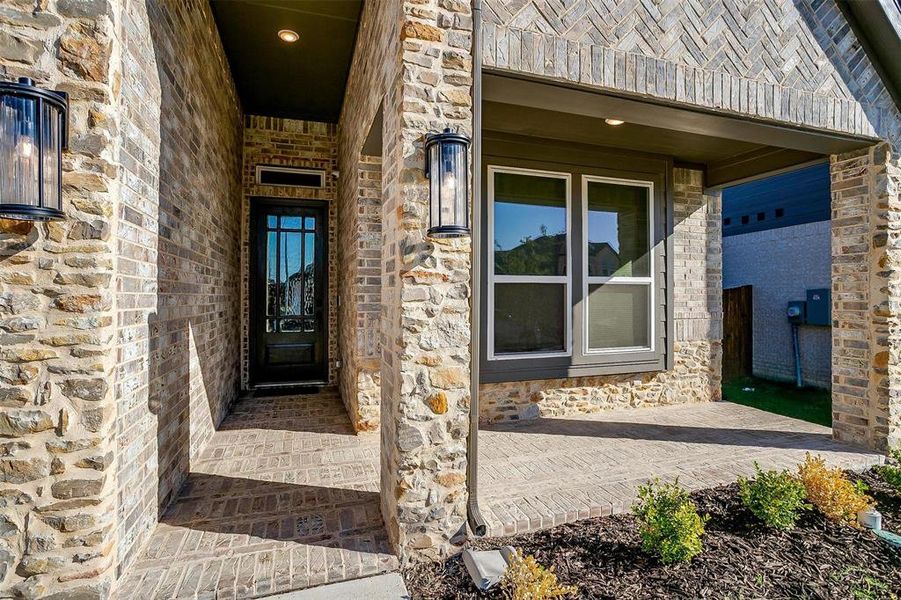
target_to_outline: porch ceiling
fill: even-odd
[[[678,162],[695,164],[705,170],[707,187],[721,186],[822,159],[829,155],[862,147],[875,142],[820,132],[806,131],[712,113],[707,113],[613,96],[537,81],[486,73],[484,80],[483,126],[485,130],[577,142],[671,156]],[[626,123],[616,127],[605,124],[604,118],[622,119]]]
[[[289,2],[274,0],[211,0],[211,5],[243,106],[246,113],[329,122],[337,122],[340,113],[363,0],[293,0]],[[276,35],[280,29],[289,29],[299,33],[299,40],[292,44],[284,43]]]

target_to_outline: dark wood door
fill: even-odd
[[[252,385],[283,383],[315,384],[327,382],[328,351],[327,278],[327,213],[325,203],[318,201],[289,201],[253,199],[251,211],[251,253],[252,259],[250,278],[250,376]]]
[[[752,375],[752,355],[753,345],[752,324],[753,320],[752,285],[723,290],[724,327],[723,356],[723,378],[728,379],[739,375]]]

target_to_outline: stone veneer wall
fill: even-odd
[[[358,175],[356,185],[340,189],[338,218],[340,230],[339,239],[339,269],[338,294],[340,298],[338,325],[339,329],[339,348],[342,364],[339,373],[340,393],[356,431],[378,430],[380,414],[380,374],[379,315],[381,308],[381,157],[360,156],[356,169]]]
[[[161,514],[178,491],[195,460],[237,396],[239,382],[241,149],[242,117],[235,87],[208,3],[202,0],[173,2],[127,2],[123,4],[121,143],[122,186],[117,212],[117,365],[116,369],[118,482],[118,560],[120,573],[137,556]]]
[[[0,541],[0,594],[32,598],[95,598],[113,595],[116,573],[134,556],[232,399],[238,386],[238,283],[241,111],[207,2],[199,0],[171,3],[14,0],[4,4],[0,18],[0,76],[32,76],[41,85],[70,92],[70,150],[64,154],[64,220],[39,226],[0,219],[0,500],[4,533]]]
[[[885,143],[865,150],[831,157],[830,167],[832,204],[832,284],[833,326],[832,331],[833,431],[836,438],[861,445],[882,450],[901,444],[901,339],[901,227],[897,216],[901,208],[901,163],[897,150]]]
[[[721,370],[722,304],[721,293],[722,281],[721,196],[703,194],[703,172],[684,169],[674,169],[674,233],[674,358],[672,370],[654,373],[484,384],[480,386],[480,420],[486,422],[589,413],[608,409],[720,400]]]
[[[110,592],[115,558],[115,494],[113,381],[115,214],[117,191],[118,80],[116,15],[109,3],[43,2],[13,0],[0,7],[0,78],[32,77],[37,85],[70,92],[70,146],[63,156],[64,221],[41,224],[0,219],[0,596],[33,598],[96,597]]]
[[[471,135],[472,16],[469,3],[453,0],[406,0],[401,2],[375,1],[365,3],[339,129],[342,185],[352,185],[363,140],[379,105],[383,102],[382,230],[381,391],[381,509],[391,542],[404,560],[441,557],[455,551],[450,539],[464,529],[466,510],[465,472],[469,398],[465,388],[469,375],[469,240],[427,241],[428,186],[423,174],[425,133],[451,126]]]
[[[429,187],[423,172],[425,135],[448,127],[472,136],[472,20],[469,2],[438,0],[402,1],[399,67],[387,89],[383,134],[384,164],[382,362],[382,508],[390,538],[404,560],[440,559],[458,550],[451,540],[465,529],[467,492],[465,479],[469,408],[470,319],[469,292],[471,250],[468,238],[440,240],[428,239]]]
[[[249,275],[251,266],[249,262],[249,222],[251,198],[256,196],[283,199],[303,199],[324,200],[328,202],[328,274],[329,286],[327,303],[328,324],[329,383],[337,383],[336,361],[338,357],[337,300],[338,279],[337,266],[338,245],[336,236],[337,226],[337,182],[334,175],[337,165],[336,125],[331,124],[271,117],[247,115],[245,124],[243,146],[243,203],[241,211],[241,256],[242,352],[242,387],[247,388],[249,380]],[[320,189],[256,184],[256,165],[266,165],[324,170],[324,186]]]

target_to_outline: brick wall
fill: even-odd
[[[17,0],[3,3],[0,24],[0,79],[32,78],[41,86],[70,93],[70,146],[63,156],[63,221],[41,224],[0,219],[0,529],[0,597],[50,597],[55,591],[86,599],[104,595],[111,589],[114,563],[115,495],[113,369],[114,312],[113,275],[118,129],[117,96],[118,66],[113,56],[117,42],[116,16],[108,3],[95,3],[86,12],[76,3],[36,3]]]
[[[117,360],[118,544],[116,550],[121,572],[138,553],[161,513],[179,489],[194,461],[235,398],[238,391],[240,310],[239,301],[239,242],[241,195],[241,114],[236,92],[208,4],[200,0],[174,3],[127,2],[122,18],[123,35],[120,163],[123,168],[117,230]]]
[[[329,339],[328,348],[329,358],[328,375],[330,384],[337,381],[336,361],[338,356],[337,301],[338,278],[337,265],[338,246],[336,237],[337,225],[337,182],[334,174],[337,164],[336,126],[332,124],[248,115],[245,124],[243,146],[243,202],[241,215],[242,265],[241,269],[242,339],[242,386],[247,388],[249,373],[248,339],[249,333],[249,222],[251,197],[324,200],[328,202],[328,277],[329,285],[327,306]],[[324,170],[324,186],[320,189],[256,184],[256,165],[265,165]]]
[[[549,2],[545,0],[485,0],[483,45],[484,65],[499,69],[529,73],[581,84],[743,115],[851,133],[877,134],[898,140],[901,129],[897,108],[834,0],[815,2],[779,2],[762,5],[754,0],[699,3],[672,0],[650,3],[639,0],[588,1],[569,3]]]
[[[377,430],[379,425],[380,374],[379,315],[381,308],[381,191],[381,157],[361,156],[355,167],[358,175],[356,185],[340,190],[339,209],[339,269],[338,294],[341,299],[338,318],[339,336],[339,348],[342,364],[339,374],[340,392],[354,427],[359,431]]]
[[[808,289],[831,287],[831,238],[829,220],[726,237],[723,241],[724,288],[729,288],[747,285],[753,285],[753,372],[756,376],[794,382],[795,374],[791,327],[786,317],[787,302],[793,300],[804,300]],[[828,327],[802,326],[799,333],[804,383],[828,389],[831,383],[831,333]]]
[[[480,385],[480,420],[490,422],[595,412],[608,409],[720,400],[721,371],[722,287],[721,200],[719,195],[703,194],[702,172],[685,169],[674,169],[673,293],[675,334],[673,368],[663,372],[487,384]]]
[[[898,291],[901,287],[901,234],[894,223],[901,208],[901,160],[888,144],[881,144],[865,150],[831,157],[830,167],[832,206],[832,298],[833,307],[832,353],[833,431],[835,438],[882,450],[901,444],[901,404],[898,400],[901,389],[901,329]]]
[[[357,269],[357,277],[342,279],[340,328],[341,354],[344,365],[340,374],[341,394],[355,427],[359,430],[377,429],[381,420],[380,401],[384,384],[381,372],[381,346],[384,334],[382,326],[383,312],[387,310],[381,290],[383,235],[372,241],[379,250],[376,266],[372,275],[378,281],[366,282],[359,277],[361,251],[375,256],[370,245],[359,238],[360,220],[365,212],[366,227],[374,236],[374,222],[378,220],[380,233],[384,217],[383,200],[386,190],[381,166],[383,157],[365,157],[362,153],[364,142],[381,107],[387,87],[398,67],[397,55],[398,51],[400,15],[397,5],[387,0],[373,0],[364,4],[338,126],[340,217],[339,244],[342,250],[341,270]],[[368,310],[358,319],[353,309],[362,300],[371,307],[378,302],[378,314]],[[363,298],[364,291],[351,288],[364,284],[377,296]],[[376,164],[378,164],[379,184],[374,181]],[[368,276],[371,266],[367,257],[365,268]]]

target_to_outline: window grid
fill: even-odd
[[[315,239],[317,225],[315,219],[302,214],[296,215],[287,215],[269,214],[266,221],[267,254],[271,257],[274,249],[274,263],[267,264],[267,278],[274,272],[275,278],[267,284],[265,308],[266,314],[267,330],[271,332],[287,331],[292,332],[300,331],[313,332],[316,326],[315,319],[314,298],[306,298],[307,293],[316,294],[318,290],[307,290],[316,275],[311,271],[307,273],[307,235]],[[299,285],[304,295],[301,301],[300,311],[289,311],[285,309],[287,287],[290,276],[286,256],[288,252],[288,243],[287,234],[300,234],[299,252]],[[309,266],[315,269],[315,262]],[[298,225],[290,225],[296,220]],[[311,250],[315,253],[315,245]]]

